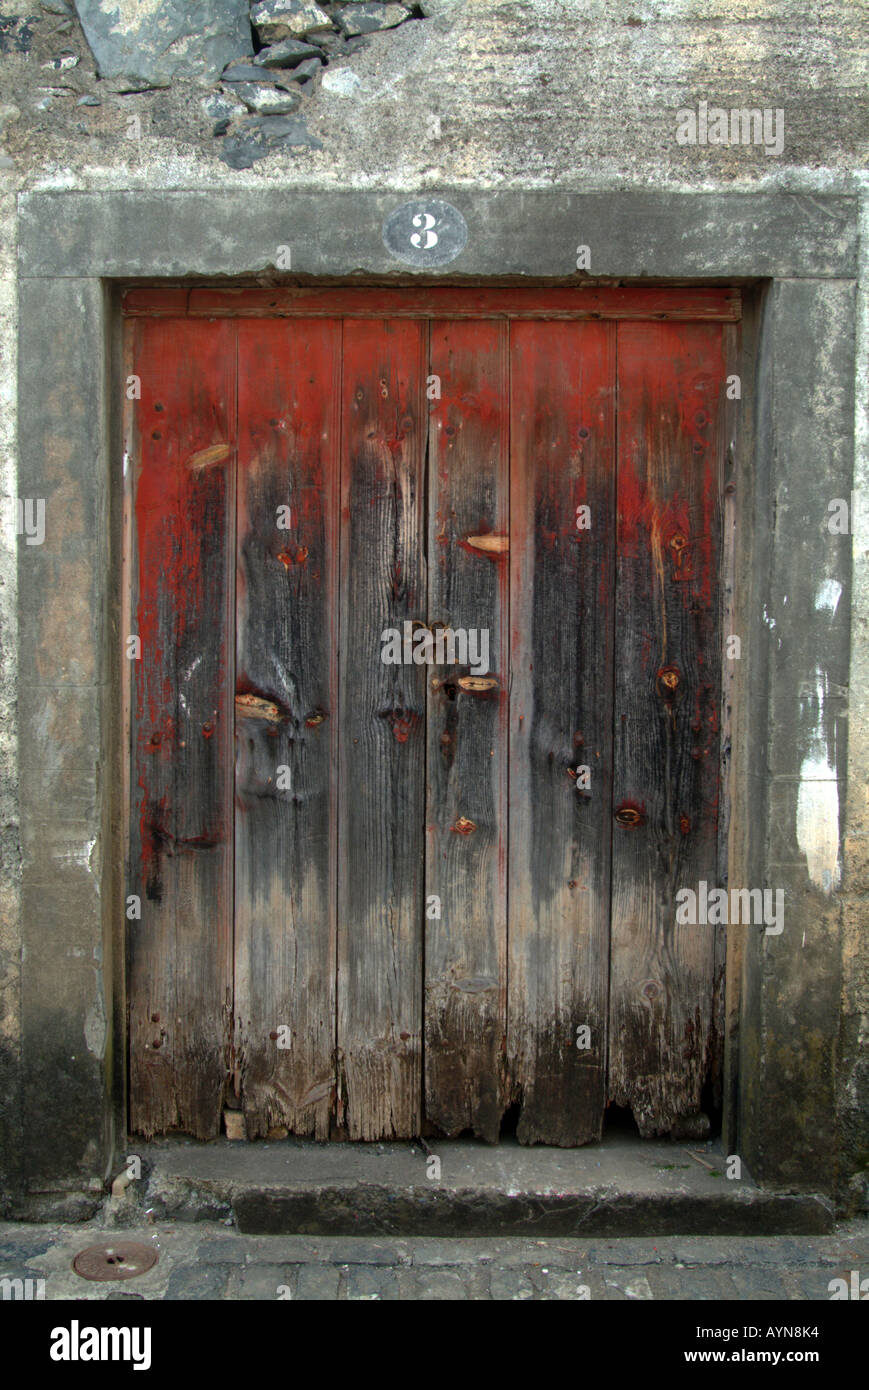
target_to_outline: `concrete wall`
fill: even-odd
[[[136,274],[135,264],[94,272],[74,236],[51,243],[67,266],[30,261],[18,292],[19,195],[47,191],[237,192],[266,219],[253,256],[233,220],[212,226],[205,195],[173,242],[158,200],[144,225],[132,203],[111,202],[111,240],[129,239],[162,275],[264,270],[280,245],[293,245],[293,268],[399,270],[398,264],[370,264],[353,235],[358,191],[460,190],[486,234],[486,257],[457,261],[455,272],[569,275],[574,244],[590,241],[583,227],[563,219],[546,271],[499,234],[497,201],[478,201],[488,189],[610,193],[612,236],[631,246],[621,263],[608,241],[592,243],[591,273],[704,277],[715,264],[747,277],[777,276],[758,309],[757,377],[745,482],[762,466],[772,492],[742,524],[775,542],[755,550],[767,587],[745,553],[743,594],[776,595],[771,611],[746,598],[745,623],[751,637],[734,741],[768,721],[767,770],[735,825],[731,872],[774,867],[800,925],[796,937],[745,942],[735,1110],[756,1176],[770,1183],[821,1187],[857,1204],[867,1199],[869,974],[866,922],[869,755],[869,506],[858,517],[855,537],[833,538],[824,528],[826,501],[869,481],[867,258],[867,8],[853,3],[710,4],[708,0],[515,0],[427,0],[393,28],[323,49],[324,63],[302,88],[287,126],[255,127],[231,93],[230,127],[219,136],[208,75],[99,75],[78,21],[61,0],[26,6],[6,0],[0,31],[0,456],[5,543],[0,564],[0,851],[0,1165],[8,1191],[28,1186],[30,1212],[68,1192],[71,1212],[87,1212],[112,1161],[106,1096],[112,1077],[111,982],[103,972],[112,866],[104,861],[109,812],[103,726],[112,706],[109,613],[90,581],[111,559],[111,492],[106,427],[103,361],[77,351],[103,310],[102,276]],[[678,144],[679,112],[703,103],[783,112],[784,140],[780,155],[756,145]],[[20,440],[28,486],[42,479],[48,510],[45,545],[22,550],[21,618],[16,605],[15,521],[19,328],[30,414],[46,431]],[[770,194],[797,194],[740,261],[725,202],[704,203],[701,195]],[[623,199],[639,190],[698,194],[701,219],[640,216]],[[856,287],[840,253],[843,229],[829,197],[852,198],[863,229]],[[346,193],[318,217],[297,218],[293,189]],[[64,227],[75,199],[29,204]],[[19,830],[19,796],[55,810]],[[824,578],[843,585],[835,613],[815,606]],[[87,415],[69,395],[68,363],[74,362]],[[29,656],[18,673],[16,631],[19,620]],[[50,275],[54,289],[50,307],[38,283]],[[40,228],[21,232],[34,255]],[[783,420],[782,399],[804,403]],[[801,218],[812,235],[787,237]]]

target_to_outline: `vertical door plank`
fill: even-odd
[[[232,654],[230,642],[235,448],[235,330],[233,324],[150,320],[136,325],[132,369],[141,381],[141,396],[131,411],[136,531],[134,622],[143,650],[133,674],[131,773],[131,850],[128,892],[142,897],[142,917],[128,922],[131,1129],[149,1135],[176,1128],[206,1139],[218,1134],[227,1064],[231,1001],[232,891]]]
[[[421,1100],[423,827],[425,767],[425,666],[383,664],[381,633],[426,615],[422,473],[425,439],[425,324],[418,321],[347,320],[344,324],[342,476],[340,735],[338,975],[338,1045],[343,1073],[341,1099],[349,1136],[366,1140],[419,1133]]]
[[[631,1107],[642,1135],[668,1132],[676,1118],[697,1111],[707,1067],[713,996],[716,926],[676,925],[676,891],[716,883],[720,680],[718,582],[720,539],[720,398],[725,378],[720,325],[632,323],[619,326],[618,564],[616,602],[615,754],[609,1093],[614,1103]]]
[[[430,371],[440,379],[441,398],[432,402],[430,421],[429,504],[429,616],[431,623],[487,634],[489,688],[464,689],[458,682],[472,675],[470,663],[429,667],[427,734],[428,768],[425,957],[425,1117],[450,1136],[469,1129],[489,1141],[497,1140],[504,1106],[503,1050],[506,998],[506,924],[509,559],[509,466],[508,325],[502,321],[439,322],[431,324]]]
[[[614,328],[605,324],[526,322],[511,326],[511,629],[508,1055],[513,1100],[521,1105],[519,1140],[571,1146],[591,1141],[601,1134],[605,1084],[612,716],[612,620],[614,469]],[[577,529],[578,507],[590,508],[590,526]],[[589,769],[588,785],[575,775],[577,767]]]
[[[247,1136],[253,1139],[276,1127],[327,1139],[335,1092],[335,768],[337,747],[337,563],[340,360],[340,323],[327,320],[263,320],[239,323],[239,458],[237,544],[236,801],[235,905],[236,909],[235,1087],[242,1097]]]

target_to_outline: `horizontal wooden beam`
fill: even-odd
[[[735,321],[741,317],[741,293],[733,288],[608,287],[600,288],[565,287],[551,288],[471,286],[412,286],[404,287],[293,287],[245,289],[134,288],[124,295],[123,311],[126,316],[189,317],[359,317],[568,319],[702,321]]]

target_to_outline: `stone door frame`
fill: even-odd
[[[125,1141],[123,910],[120,639],[123,619],[120,567],[122,512],[120,290],[134,283],[395,283],[516,284],[643,283],[739,285],[743,290],[742,399],[735,412],[725,531],[734,583],[731,622],[743,645],[733,673],[728,861],[731,885],[785,890],[784,932],[737,926],[728,937],[724,1142],[764,1185],[836,1191],[835,1044],[840,1014],[841,904],[836,894],[845,800],[847,694],[850,652],[850,538],[827,529],[829,502],[852,497],[858,200],[784,193],[691,193],[438,190],[429,194],[272,189],[175,192],[33,192],[19,197],[19,497],[46,499],[44,544],[19,544],[23,1015],[22,1174],[30,1193],[97,1190]],[[422,206],[435,202],[450,225],[443,253],[394,252]],[[807,809],[839,806],[838,840],[806,844]],[[834,609],[817,601],[824,580],[842,587]]]

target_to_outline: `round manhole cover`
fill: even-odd
[[[154,1248],[142,1243],[121,1242],[106,1246],[91,1246],[78,1253],[73,1262],[73,1270],[83,1278],[94,1281],[110,1281],[128,1279],[143,1274],[157,1262],[158,1254]]]

